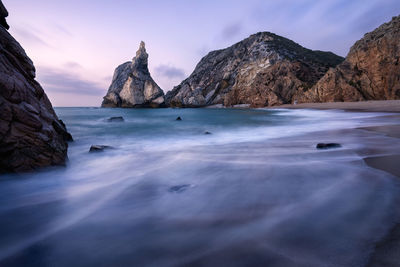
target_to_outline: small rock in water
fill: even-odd
[[[341,145],[337,143],[318,143],[316,147],[318,149],[324,149],[337,148],[341,147]]]
[[[181,121],[183,119],[181,117],[177,117],[176,119],[177,121]]]
[[[206,135],[209,135],[213,133],[207,131],[203,133]]]
[[[125,119],[121,116],[116,116],[118,117],[112,117],[107,120],[109,122],[123,122],[124,120]]]
[[[190,184],[184,184],[182,185],[178,185],[170,187],[168,191],[172,193],[180,193],[184,191],[190,187]]]
[[[112,146],[102,145],[92,145],[90,148],[89,152],[102,152],[106,149],[110,149],[114,148]]]

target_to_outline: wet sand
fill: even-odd
[[[303,109],[340,109],[348,111],[361,112],[377,112],[400,113],[400,100],[389,100],[386,101],[345,102],[323,103],[307,103],[292,105],[283,105],[274,108]],[[374,251],[371,255],[367,265],[369,267],[377,267],[400,266],[400,222],[394,222],[394,225],[390,232],[376,244]],[[384,171],[400,178],[400,154],[380,155],[368,156],[368,152],[363,161],[370,167]],[[378,135],[393,137],[395,142],[400,142],[400,115],[393,115],[398,118],[398,124],[390,125],[367,127],[357,128],[360,130],[364,130],[372,132]]]
[[[315,109],[339,109],[355,111],[381,112],[396,112],[396,113],[400,112],[400,100],[385,100],[383,101],[371,101],[349,102],[340,102],[318,103],[303,103],[294,105],[290,104],[283,105],[272,108],[304,109],[306,108]]]
[[[389,233],[380,241],[376,245],[375,250],[371,257],[367,266],[369,267],[400,266],[400,222],[397,222]],[[395,155],[375,156],[363,158],[365,162],[368,166],[385,171],[395,176],[400,177],[400,153]],[[400,138],[400,125],[389,125],[385,126],[370,127],[358,128],[360,129],[370,131],[396,138]],[[399,123],[400,121],[400,115],[399,117]],[[400,143],[400,140],[396,141]]]
[[[367,165],[371,167],[385,171],[395,176],[400,177],[400,153],[398,154],[377,156],[365,157],[364,160]],[[391,125],[381,126],[369,127],[357,128],[360,129],[365,130],[373,132],[395,138],[395,142],[400,142],[400,140],[396,140],[400,137],[400,116],[398,116],[399,120],[399,125]]]

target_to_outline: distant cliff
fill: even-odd
[[[353,45],[345,60],[335,68],[328,71],[315,86],[303,94],[298,96],[300,102],[324,102],[347,101],[378,100],[391,100],[400,99],[400,16],[396,16],[389,22],[382,25],[373,31],[367,34]]]
[[[102,107],[160,107],[164,106],[164,94],[160,87],[155,83],[150,74],[148,68],[148,55],[146,51],[144,42],[141,42],[139,49],[136,53],[136,55],[131,62],[127,62],[117,67],[113,77],[112,82],[102,103]]]
[[[67,156],[67,141],[72,139],[64,125],[57,117],[48,98],[40,85],[35,79],[35,69],[32,62],[27,56],[25,52],[18,42],[7,32],[8,26],[5,19],[8,13],[0,0],[0,121],[0,172],[23,171],[28,171],[36,168],[45,166],[63,164]]]
[[[329,52],[315,51],[309,50],[286,38],[267,32],[262,32],[252,35],[246,39],[228,48],[211,52],[200,61],[191,75],[166,95],[166,103],[171,106],[186,107],[198,107],[216,104],[221,104],[228,106],[239,104],[249,104],[253,107],[271,106],[294,102],[295,95],[310,88],[331,68],[342,62],[343,58]]]

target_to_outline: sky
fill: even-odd
[[[142,39],[145,43],[149,58],[149,69],[153,78],[166,93],[192,73],[199,60],[210,51],[227,47],[257,32],[269,31],[290,39],[309,49],[331,51],[344,57],[354,42],[383,23],[400,14],[400,0],[225,0],[162,0],[2,0],[9,12],[8,22],[11,34],[18,40],[35,64],[37,77],[54,106],[99,106],[110,84],[114,70],[119,64],[132,60]]]

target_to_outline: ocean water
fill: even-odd
[[[69,147],[69,160],[66,167],[56,167],[29,174],[0,176],[0,266],[346,266],[364,266],[377,241],[382,238],[399,219],[400,189],[398,178],[367,166],[362,159],[366,152],[378,155],[400,150],[400,144],[393,138],[353,128],[396,123],[395,119],[386,113],[357,113],[340,111],[241,109],[133,109],[57,108],[56,112],[65,123],[75,140]],[[316,150],[315,145],[320,142],[337,142],[343,145],[340,149]],[[114,148],[98,153],[88,153],[90,145],[110,145]],[[111,116],[124,116],[125,122],[107,122]],[[183,121],[175,120],[179,115]]]

